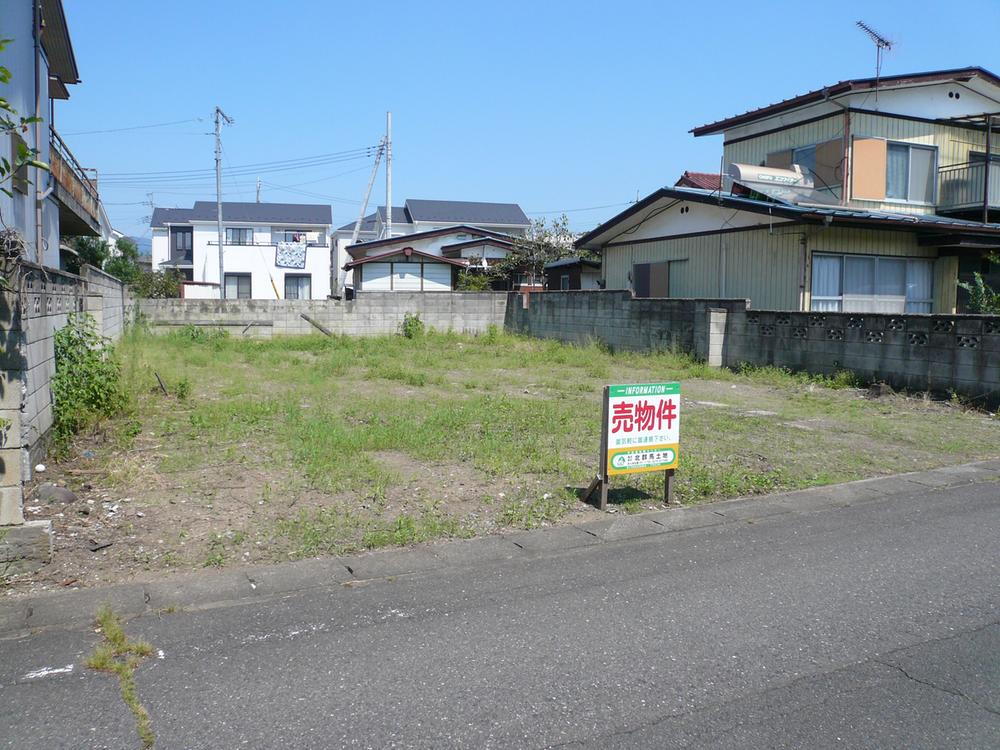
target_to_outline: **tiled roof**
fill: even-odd
[[[721,186],[721,175],[717,173],[708,173],[685,171],[681,177],[675,182],[675,186],[680,187],[688,187],[699,188],[709,190],[719,190]]]

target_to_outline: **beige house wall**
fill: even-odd
[[[849,127],[842,112],[823,119],[732,143],[724,143],[724,163],[763,164],[769,154],[790,149],[820,144],[835,139],[843,139],[846,126],[851,138],[883,138],[887,140],[937,147],[938,169],[970,162],[970,151],[985,152],[985,132],[967,128],[875,114],[851,112]],[[933,213],[934,206],[888,201],[851,200],[850,206],[862,209],[890,211],[900,213]],[[994,143],[991,150],[1000,154],[1000,144]]]
[[[755,309],[808,310],[810,305],[811,261],[813,252],[924,258],[938,258],[938,249],[919,246],[915,235],[904,232],[832,227],[826,228],[783,225],[772,230],[765,228],[606,246],[603,251],[603,273],[609,289],[631,289],[630,275],[634,264],[670,261],[685,261],[671,265],[671,296],[705,298],[749,298]],[[957,263],[937,263],[935,270],[935,312],[951,312],[954,306],[954,290],[957,280]]]

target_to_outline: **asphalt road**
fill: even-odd
[[[137,672],[138,693],[152,717],[158,748],[516,747],[659,748],[1000,748],[1000,483],[937,490],[921,489],[844,508],[795,513],[443,570],[347,587],[336,584],[270,601],[133,619],[127,629],[161,650]],[[137,748],[133,722],[111,678],[79,666],[99,637],[83,627],[0,641],[0,748]]]

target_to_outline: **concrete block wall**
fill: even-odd
[[[53,423],[52,397],[49,383],[55,371],[54,350],[54,332],[66,322],[69,313],[83,309],[85,292],[82,280],[78,277],[31,264],[22,264],[14,275],[15,283],[21,292],[5,292],[0,299],[0,331],[3,341],[0,357],[0,467],[0,526],[23,523],[22,500],[23,482],[31,478],[32,468],[43,450],[46,436]]]
[[[460,293],[446,292],[360,292],[355,300],[196,300],[190,299],[142,300],[137,303],[137,312],[151,329],[161,332],[185,325],[207,326],[227,330],[233,335],[263,337],[317,333],[318,329],[302,317],[303,313],[333,334],[376,335],[396,333],[406,313],[417,314],[426,325],[436,329],[475,333],[483,333],[490,325],[503,326],[508,295],[495,292]]]
[[[727,366],[737,366],[741,361],[757,365],[771,365],[822,374],[832,374],[840,370],[851,370],[865,380],[885,382],[898,389],[946,394],[952,391],[991,409],[1000,403],[1000,318],[993,316],[961,315],[900,315],[868,313],[757,311],[750,310],[728,315],[722,362]]]
[[[90,298],[87,304],[87,310],[95,319],[104,336],[114,340],[120,336],[131,317],[134,306],[134,300],[128,287],[116,278],[93,266],[85,265],[81,270],[81,275],[86,285],[87,292]]]
[[[93,268],[89,279],[22,261],[17,267],[12,280],[19,291],[0,294],[0,460],[0,527],[18,526],[17,534],[4,530],[0,534],[0,563],[15,571],[36,567],[45,561],[39,555],[48,556],[48,525],[23,523],[23,485],[31,479],[34,465],[44,458],[48,436],[54,417],[51,380],[55,372],[54,333],[66,324],[70,313],[88,311],[93,312],[105,335],[113,339],[120,335],[129,317],[128,295],[117,280]]]
[[[526,297],[519,293],[511,293],[507,306],[506,326],[509,330],[541,338],[552,338],[572,343],[584,344],[590,341],[600,341],[614,349],[645,350],[676,350],[690,352],[707,359],[709,354],[710,310],[745,310],[749,303],[744,299],[729,299],[633,298],[630,292],[618,290],[535,291]]]

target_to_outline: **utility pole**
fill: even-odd
[[[392,154],[391,137],[392,117],[391,112],[387,112],[386,117],[385,153],[386,159],[386,238],[392,238]]]
[[[260,203],[261,180],[258,176],[256,183],[256,203]]]
[[[217,105],[214,112],[215,156],[217,203],[217,227],[219,262],[219,279],[220,299],[225,299],[224,258],[224,238],[222,209],[221,162],[222,157],[221,136],[221,127],[223,123],[232,124],[233,120],[224,113]]]

